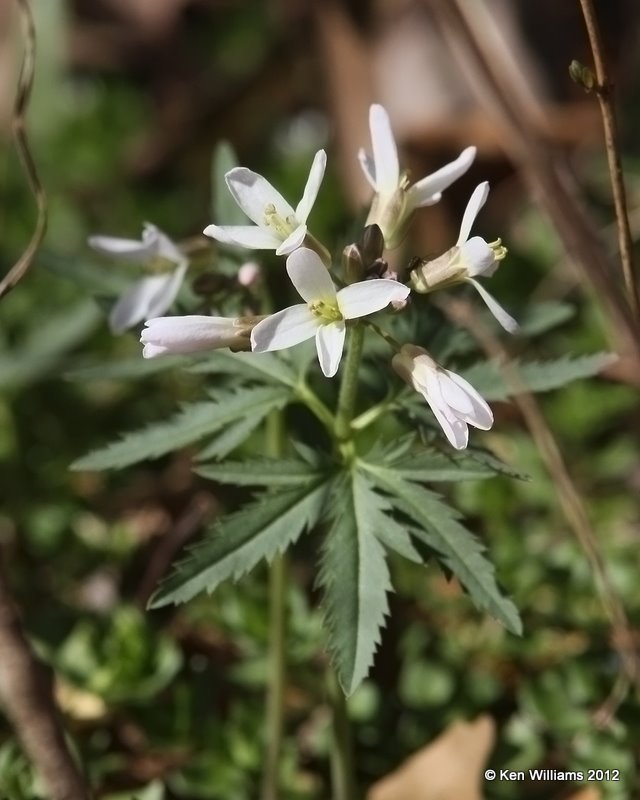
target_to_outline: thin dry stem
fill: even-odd
[[[592,0],[579,0],[582,9],[594,61],[596,84],[594,89],[598,99],[602,117],[606,150],[617,224],[620,259],[629,303],[637,319],[640,319],[640,297],[633,260],[633,246],[628,213],[617,126],[613,97],[613,85],[610,79],[598,22]]]
[[[506,380],[512,391],[513,399],[520,410],[553,483],[564,515],[584,552],[591,567],[599,594],[611,625],[612,644],[619,656],[628,682],[640,687],[640,660],[634,646],[634,635],[623,604],[610,580],[602,553],[585,505],[568,469],[559,446],[534,396],[527,388],[506,347],[483,324],[470,303],[459,300],[437,301],[442,310],[457,324],[466,327],[479,343],[488,356],[499,361]]]
[[[31,267],[46,232],[48,214],[46,194],[40,181],[35,163],[31,153],[26,127],[26,117],[35,74],[36,40],[35,28],[29,0],[17,0],[20,12],[24,36],[24,54],[18,84],[12,119],[13,132],[17,150],[25,172],[29,186],[36,202],[38,215],[35,228],[29,243],[19,258],[0,283],[0,299],[10,292],[24,276]]]
[[[0,570],[0,686],[0,697],[7,715],[11,721],[25,750],[41,777],[49,800],[90,800],[90,792],[67,747],[53,698],[51,680],[43,665],[36,659],[24,634],[17,610],[1,569]]]
[[[493,44],[494,29],[482,3],[467,3],[462,0],[424,0],[447,42],[478,101],[487,111],[500,131],[505,150],[519,168],[524,179],[555,227],[571,260],[583,270],[608,313],[608,320],[616,336],[618,349],[640,357],[640,338],[638,324],[620,287],[617,276],[596,232],[596,227],[585,208],[575,179],[563,158],[550,147],[546,139],[538,108],[532,108],[513,83],[508,65],[502,63]]]

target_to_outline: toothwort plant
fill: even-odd
[[[132,434],[76,462],[76,469],[118,468],[202,441],[196,472],[214,482],[254,488],[258,493],[238,511],[222,516],[157,589],[150,607],[184,602],[230,578],[236,581],[264,558],[271,563],[272,658],[264,798],[277,784],[282,722],[283,654],[287,572],[283,553],[306,531],[315,531],[321,546],[316,581],[322,592],[332,676],[336,747],[336,800],[352,797],[344,698],[355,691],[369,671],[389,609],[386,595],[392,590],[387,555],[393,552],[420,564],[436,561],[457,580],[478,607],[518,635],[522,627],[515,605],[501,593],[482,543],[461,524],[460,515],[429,484],[518,474],[476,444],[469,448],[469,427],[487,432],[495,422],[488,400],[505,400],[510,393],[495,363],[480,360],[468,367],[473,344],[465,331],[456,330],[429,298],[464,283],[473,286],[501,327],[512,334],[519,326],[477,279],[491,277],[508,252],[499,239],[489,243],[469,232],[489,193],[488,183],[481,183],[470,197],[455,245],[436,258],[395,259],[404,267],[389,268],[388,253],[402,243],[418,208],[438,202],[443,192],[471,167],[477,151],[468,146],[455,161],[413,184],[402,168],[385,108],[376,104],[370,109],[371,157],[363,149],[358,158],[374,193],[362,235],[336,255],[310,233],[308,222],[324,176],[327,155],[321,150],[315,155],[302,196],[295,209],[263,176],[231,163],[228,148],[220,149],[216,162],[235,205],[216,184],[216,221],[203,232],[218,242],[211,271],[152,225],[145,226],[142,242],[94,236],[90,246],[113,256],[142,263],[156,273],[135,284],[115,305],[109,321],[116,332],[145,321],[141,336],[144,359],[159,359],[216,379],[206,399],[186,406],[173,418]],[[607,359],[598,355],[546,363],[519,364],[520,375],[531,391],[549,389],[598,370]],[[176,300],[190,260],[200,313],[161,317]],[[529,312],[521,333],[535,335],[554,325],[553,312]],[[268,273],[248,251],[270,250],[287,261]],[[461,374],[443,364],[453,360],[463,365]],[[306,415],[287,413],[294,404],[306,408]],[[313,368],[314,348],[303,343],[313,339],[320,370]],[[240,224],[239,208],[254,224]]]

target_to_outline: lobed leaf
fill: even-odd
[[[386,594],[392,589],[384,549],[376,534],[380,527],[383,515],[381,505],[365,478],[356,472],[335,482],[333,487],[331,525],[324,542],[319,581],[324,591],[324,605],[329,634],[329,646],[334,658],[338,678],[346,695],[352,694],[367,675],[380,639],[380,632],[389,609]]]
[[[301,533],[316,524],[326,502],[327,481],[318,481],[282,491],[260,495],[254,502],[237,512],[222,518],[213,528],[203,541],[196,545],[184,560],[175,565],[173,573],[162,583],[150,601],[150,608],[186,602],[202,591],[210,593],[222,582],[230,578],[236,580],[249,571],[262,559],[270,560],[297,540]]]
[[[279,383],[292,388],[297,385],[298,380],[294,369],[285,361],[276,354],[268,352],[260,353],[217,351],[208,358],[192,367],[190,371],[197,373],[232,375],[246,381],[271,384]]]
[[[282,407],[288,400],[290,394],[280,387],[257,387],[243,389],[221,395],[215,401],[190,404],[169,420],[125,435],[118,441],[87,455],[73,463],[71,468],[75,470],[102,470],[122,467],[145,460],[157,458],[199,440],[220,430],[234,422],[256,414],[263,415],[269,410]]]
[[[360,462],[360,466],[372,476],[375,483],[390,495],[394,507],[409,516],[419,527],[412,530],[412,534],[439,554],[444,565],[454,574],[469,593],[476,605],[498,619],[512,632],[520,634],[522,627],[518,612],[513,602],[502,595],[496,583],[494,567],[484,556],[484,548],[473,535],[458,522],[459,514],[443,502],[439,496],[397,474],[394,468]]]
[[[226,461],[221,464],[209,464],[198,467],[196,471],[199,475],[223,484],[274,487],[285,487],[302,486],[318,480],[323,476],[319,468],[301,460],[295,459],[279,459],[261,458],[253,460],[234,462]]]
[[[578,379],[593,376],[617,360],[617,356],[609,353],[598,353],[579,357],[566,356],[553,361],[521,363],[516,361],[512,364],[518,371],[520,379],[530,392],[543,392],[558,388]],[[518,392],[507,384],[500,367],[495,361],[479,363],[462,372],[462,376],[471,383],[486,400],[504,400]]]

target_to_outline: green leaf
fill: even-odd
[[[202,476],[220,483],[244,486],[286,487],[303,486],[317,481],[323,476],[320,469],[304,461],[296,459],[276,459],[262,458],[258,459],[236,462],[226,461],[222,464],[209,464],[198,467],[195,471]]]
[[[238,512],[222,518],[213,528],[203,541],[194,547],[186,559],[176,565],[173,572],[161,585],[150,601],[150,608],[186,602],[202,591],[212,592],[221,582],[230,578],[236,580],[249,571],[262,559],[271,560],[277,552],[282,552],[296,540],[304,530],[315,526],[326,502],[327,481],[320,481],[284,491],[262,494],[252,503]]]
[[[211,210],[214,222],[219,225],[246,225],[250,223],[245,214],[240,208],[229,191],[225,181],[225,173],[238,166],[238,161],[235,153],[230,143],[226,141],[220,141],[214,151],[212,161],[212,195]]]
[[[63,356],[87,337],[96,327],[102,317],[92,301],[83,301],[64,311],[40,320],[34,327],[30,335],[8,353],[0,353],[0,387],[6,389],[24,385],[43,377],[55,370]]]
[[[64,374],[64,378],[71,381],[86,382],[109,380],[124,380],[141,378],[176,368],[184,368],[193,364],[193,358],[182,356],[165,356],[160,358],[144,359],[140,352],[138,356],[105,363],[78,367],[68,370]]]
[[[382,515],[380,504],[366,479],[360,474],[356,472],[333,483],[332,495],[332,523],[324,542],[319,581],[324,591],[324,604],[329,634],[329,646],[334,658],[338,678],[346,695],[351,695],[366,676],[372,663],[375,651],[380,641],[380,632],[388,612],[387,592],[392,589],[384,549],[376,534],[380,527]]]
[[[534,305],[525,311],[524,315],[519,318],[520,329],[519,336],[535,337],[554,329],[575,316],[576,309],[572,305],[558,301],[546,301]]]
[[[418,441],[414,433],[385,444],[376,443],[372,449],[366,453],[365,460],[369,463],[393,466],[394,470],[407,479],[422,482],[438,482],[483,479],[494,477],[498,474],[504,474],[523,480],[528,480],[527,475],[508,466],[491,454],[478,448],[468,448],[463,452],[448,450],[440,450],[433,446],[426,446]],[[426,405],[419,416],[429,417],[433,414]]]
[[[477,606],[487,611],[514,633],[520,634],[522,629],[520,618],[515,605],[501,594],[495,580],[494,568],[484,555],[484,548],[471,533],[457,521],[459,514],[443,502],[439,496],[397,474],[394,469],[361,461],[360,466],[370,474],[377,485],[389,494],[394,507],[408,515],[420,527],[411,531],[425,544],[440,554],[442,562],[457,578],[469,593]]]
[[[217,351],[205,361],[194,366],[190,371],[196,373],[232,375],[246,381],[271,384],[280,383],[292,388],[297,384],[298,380],[296,374],[290,365],[277,355],[273,353],[254,353],[223,351]]]
[[[513,366],[517,369],[520,379],[530,392],[543,392],[558,388],[578,379],[593,376],[617,360],[617,356],[609,353],[597,353],[591,355],[576,357],[567,356],[553,361],[521,363],[514,362]],[[504,400],[518,392],[507,385],[499,365],[494,362],[483,362],[474,365],[462,373],[463,377],[470,382],[486,400]]]
[[[157,458],[217,432],[232,423],[247,416],[264,414],[268,410],[282,407],[289,397],[289,393],[278,387],[258,387],[220,395],[216,401],[195,403],[186,406],[171,419],[125,435],[119,440],[74,462],[70,469],[79,470],[100,470],[123,467],[144,460]]]
[[[196,456],[196,461],[205,461],[211,459],[222,459],[246,440],[260,424],[271,410],[268,406],[257,411],[252,415],[229,425],[223,432],[218,435],[201,451]]]

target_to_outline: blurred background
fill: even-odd
[[[257,796],[261,766],[267,630],[265,569],[179,609],[145,613],[147,598],[184,544],[196,538],[229,501],[223,490],[192,475],[189,451],[117,473],[69,472],[69,463],[124,431],[164,417],[200,389],[202,376],[171,370],[130,380],[114,365],[141,354],[136,334],[112,337],[104,311],[135,273],[98,257],[85,244],[92,233],[138,238],[143,222],[152,221],[178,241],[195,237],[212,219],[211,160],[216,143],[229,139],[243,164],[263,174],[290,199],[298,197],[315,150],[327,148],[330,166],[313,213],[313,232],[339,252],[363,221],[370,196],[355,155],[369,141],[369,103],[385,104],[412,175],[425,175],[473,143],[480,149],[474,166],[435,207],[422,210],[400,259],[438,254],[455,240],[462,210],[475,184],[488,178],[493,189],[477,233],[504,240],[510,251],[491,288],[515,316],[533,301],[547,301],[558,325],[545,339],[513,345],[530,360],[613,348],[626,355],[601,376],[543,396],[541,406],[595,530],[600,557],[633,628],[640,615],[638,494],[640,490],[638,368],[621,304],[614,220],[597,100],[568,78],[571,59],[592,63],[579,2],[543,0],[367,0],[312,2],[304,0],[32,0],[38,38],[37,78],[28,117],[33,151],[50,203],[49,233],[30,273],[0,305],[0,554],[33,645],[54,671],[55,695],[98,798],[153,800],[246,800]],[[640,716],[637,691],[624,683],[619,648],[638,648],[637,638],[620,644],[587,557],[563,513],[556,482],[516,405],[496,404],[497,426],[484,439],[493,450],[532,480],[497,479],[450,489],[495,561],[501,582],[523,613],[525,636],[518,640],[475,611],[462,593],[436,570],[395,563],[392,614],[370,679],[351,700],[359,778],[372,800],[604,799],[639,797]],[[304,800],[328,798],[328,712],[322,679],[323,637],[310,568],[302,552],[290,598],[289,672],[283,797]],[[0,1],[0,276],[6,273],[24,248],[34,226],[35,208],[11,140],[11,117],[22,47],[16,3]],[[596,2],[616,88],[632,230],[640,238],[640,9],[634,0]],[[0,720],[0,798],[33,800],[41,790],[8,724]],[[563,780],[484,784],[483,769],[619,770],[619,779],[580,787]]]

